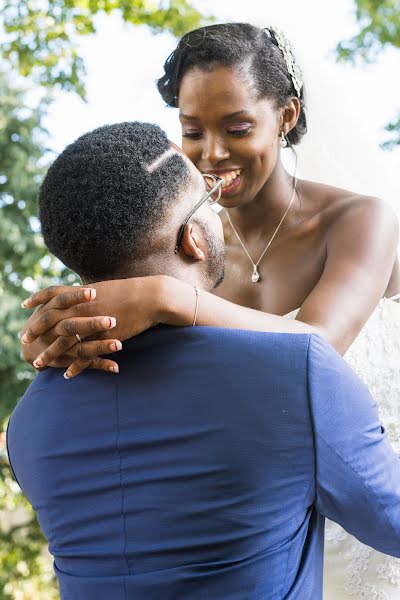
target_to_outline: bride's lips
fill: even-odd
[[[231,175],[236,172],[236,177],[230,181],[228,185],[223,184],[221,188],[221,197],[228,197],[234,195],[237,191],[240,185],[243,173],[243,170],[239,168],[232,168],[228,169],[214,170],[206,171],[210,174],[213,174],[219,177],[223,178]]]
[[[237,191],[241,183],[242,171],[229,185],[225,187],[223,186],[221,189],[221,197],[227,197],[235,194]]]

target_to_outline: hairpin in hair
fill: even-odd
[[[265,29],[275,40],[282,53],[289,73],[298,97],[300,96],[303,85],[303,75],[301,69],[295,60],[291,44],[289,40],[281,30],[274,26],[270,26],[265,28]]]

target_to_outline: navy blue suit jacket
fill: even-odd
[[[400,462],[389,446],[369,392],[338,354],[318,336],[264,333],[203,327],[189,328],[164,328],[154,329],[124,343],[124,350],[115,356],[120,364],[120,375],[89,371],[67,382],[59,369],[47,369],[39,374],[15,409],[8,428],[8,451],[13,469],[22,489],[34,507],[53,556],[63,600],[279,600],[284,599],[319,600],[322,588],[324,516],[336,521],[362,541],[383,552],[400,557]]]

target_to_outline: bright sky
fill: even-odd
[[[259,1],[255,0],[194,0],[193,4],[204,13],[213,13],[219,20],[246,21],[263,26],[274,24],[284,30],[292,42],[309,86],[310,116],[318,114],[318,124],[314,125],[313,150],[315,154],[315,135],[319,135],[320,145],[334,129],[338,138],[337,149],[351,141],[353,147],[365,147],[366,141],[375,147],[384,139],[383,126],[397,115],[400,107],[396,78],[393,73],[398,72],[400,53],[393,51],[383,52],[378,62],[372,66],[354,68],[349,65],[336,65],[332,51],[338,41],[349,36],[357,30],[353,16],[354,4],[352,0],[338,0],[327,2],[312,0]],[[151,121],[160,124],[174,141],[180,144],[180,131],[176,111],[165,107],[155,87],[155,81],[162,73],[162,66],[166,58],[176,45],[176,40],[168,34],[152,35],[145,26],[139,28],[124,24],[117,16],[98,18],[98,34],[82,41],[81,52],[87,64],[87,80],[88,100],[87,105],[72,94],[59,94],[45,123],[51,135],[53,150],[60,151],[82,133],[102,124],[133,120]],[[385,156],[383,160],[390,174],[400,162],[400,151]],[[353,156],[342,157],[336,152],[333,160],[345,162],[347,170]],[[361,161],[357,178],[363,178],[363,166]],[[320,167],[321,178],[326,177],[324,169]]]

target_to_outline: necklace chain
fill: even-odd
[[[282,224],[286,216],[290,209],[295,197],[296,191],[296,178],[294,178],[293,190],[290,202],[273,234],[272,235],[257,262],[254,262],[247,249],[240,237],[232,222],[228,212],[226,209],[227,216],[231,227],[242,247],[249,259],[253,267],[253,272],[251,278],[251,282],[255,283],[259,281],[260,277],[258,270],[258,266],[272,243]]]

